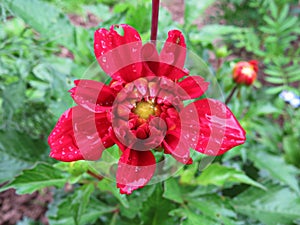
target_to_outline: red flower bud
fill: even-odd
[[[244,84],[248,86],[252,85],[255,80],[256,80],[258,69],[258,63],[256,60],[252,60],[248,62],[242,61],[237,63],[234,68],[233,71],[233,80],[238,84]]]

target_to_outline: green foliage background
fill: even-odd
[[[111,24],[124,23],[132,25],[140,32],[144,41],[150,38],[151,1],[112,1],[102,0],[98,1],[18,0],[1,0],[0,5],[1,11],[0,40],[0,183],[8,182],[0,191],[15,188],[18,194],[26,194],[51,186],[57,187],[52,191],[54,200],[48,208],[47,216],[51,224],[108,224],[199,225],[222,224],[226,225],[263,224],[269,225],[280,224],[300,224],[300,196],[299,183],[300,161],[300,110],[287,105],[277,95],[283,90],[290,90],[299,95],[300,67],[300,22],[299,18],[300,8],[298,1],[263,0],[185,1],[184,24],[174,22],[169,12],[161,7],[159,25],[159,40],[165,40],[168,30],[175,28],[182,30],[187,40],[188,48],[202,58],[227,97],[234,84],[231,79],[232,63],[239,60],[258,59],[260,63],[259,79],[253,87],[241,87],[229,105],[247,132],[247,142],[223,155],[214,159],[213,163],[203,170],[199,168],[200,161],[208,158],[198,154],[193,155],[195,163],[185,167],[173,177],[161,183],[148,186],[128,196],[120,195],[113,182],[105,179],[100,182],[86,173],[90,166],[87,162],[64,163],[53,160],[48,157],[50,149],[47,144],[47,137],[61,113],[71,106],[72,102],[67,91],[72,87],[72,81],[82,77],[87,68],[95,61],[93,54],[93,31],[100,26],[108,28]],[[67,15],[73,13],[80,15],[87,20],[87,12],[92,13],[101,21],[97,27],[85,28],[73,25]],[[215,13],[201,29],[195,21],[205,14],[205,10],[213,4],[217,8],[222,9],[222,14]],[[72,193],[64,192],[63,187],[68,183],[74,186]],[[68,49],[73,57],[61,57],[62,49]],[[216,65],[212,66],[209,56],[213,56]],[[206,75],[194,69],[193,74]],[[31,225],[39,222],[29,221]]]

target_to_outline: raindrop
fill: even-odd
[[[136,34],[133,36],[138,40],[140,40],[140,37]]]
[[[107,46],[106,47],[106,42],[105,41],[101,41],[102,48],[106,48]]]
[[[214,151],[212,150],[207,150],[207,154],[213,155],[214,153]]]
[[[142,169],[140,167],[136,166],[135,171],[136,173],[140,171]]]

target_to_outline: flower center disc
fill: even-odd
[[[244,67],[241,72],[247,76],[250,77],[252,77],[253,71],[254,70],[250,67]]]
[[[140,101],[142,102],[137,103],[136,108],[132,111],[141,118],[143,119],[147,119],[151,116],[149,115],[155,115],[155,107],[153,103],[144,101]]]

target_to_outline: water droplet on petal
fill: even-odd
[[[106,42],[105,41],[101,41],[101,44],[102,48],[106,48],[107,46],[106,47]]]
[[[214,151],[212,150],[207,150],[207,154],[214,155]]]
[[[136,166],[135,171],[136,173],[140,171],[142,169],[140,167]]]

